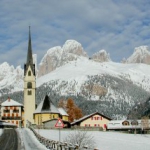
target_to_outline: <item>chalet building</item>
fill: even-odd
[[[12,123],[16,125],[18,126],[16,127],[22,126],[24,118],[23,114],[24,115],[23,105],[22,104],[17,102],[12,99],[8,98],[7,100],[2,103],[1,104],[1,120],[7,122]]]
[[[46,95],[45,97],[38,106],[34,113],[34,120],[36,125],[44,126],[43,125],[43,124],[45,121],[49,121],[55,119],[61,118],[64,121],[68,121],[68,115],[63,108],[58,108],[54,106],[54,105],[48,96]],[[49,125],[49,127],[50,127],[54,125]]]
[[[97,127],[101,128],[100,127],[104,129],[102,130],[106,130],[107,128],[107,126],[108,122],[112,119],[104,115],[99,113],[100,112],[96,112],[94,113],[93,113],[89,115],[83,117],[78,120],[75,121],[71,123],[71,126],[74,127],[87,127],[85,128],[92,127]]]

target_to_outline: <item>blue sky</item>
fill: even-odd
[[[105,49],[110,55],[112,61],[119,62],[124,58],[128,58],[133,52],[134,48],[142,45],[146,45],[150,46],[150,0],[23,0],[0,0],[0,63],[6,61],[10,64],[15,66],[19,65],[23,66],[26,60],[28,39],[28,26],[31,25],[32,41],[32,45],[33,53],[36,53],[38,57],[38,64],[41,59],[49,48],[56,46],[63,46],[66,40],[73,39],[81,43],[84,49],[87,53],[90,56],[101,49]]]

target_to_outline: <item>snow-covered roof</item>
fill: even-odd
[[[1,106],[23,106],[21,103],[17,102],[12,99],[8,99],[2,103],[1,102]]]
[[[63,108],[58,108],[59,111],[61,115],[65,116],[69,116],[68,115],[66,112]]]
[[[112,119],[104,115],[99,113],[100,112],[94,112],[94,113],[87,115],[71,123],[71,125],[73,125],[79,122],[83,121],[88,118],[92,116],[97,114],[103,117],[109,119],[107,120],[111,120]]]

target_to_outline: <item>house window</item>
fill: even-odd
[[[14,109],[13,112],[15,113],[19,113],[19,110],[18,109]]]
[[[91,120],[93,120],[93,117],[91,117]]]
[[[85,127],[90,127],[90,124],[85,124]]]
[[[138,125],[138,121],[135,120],[131,122],[131,125]]]
[[[30,90],[28,90],[28,95],[32,95],[32,91]]]
[[[99,117],[97,117],[97,120],[99,120]]]
[[[7,109],[7,110],[2,111],[5,113],[9,113],[11,111]]]
[[[27,88],[31,89],[32,87],[32,83],[30,82],[27,83]]]
[[[99,127],[99,124],[94,124],[94,127]]]
[[[128,121],[124,121],[123,123],[122,121],[122,125],[127,126],[129,126],[129,122]]]
[[[28,71],[28,76],[31,76],[31,71]]]

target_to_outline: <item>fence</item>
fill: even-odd
[[[35,135],[40,142],[41,143],[47,147],[48,149],[53,150],[79,150],[79,146],[77,145],[78,144],[74,145],[70,143],[64,142],[65,143],[61,142],[60,142],[52,140],[47,139],[39,135],[33,128],[29,127],[30,131],[31,129]],[[81,149],[84,150],[88,150],[88,148],[89,147],[85,146]],[[94,150],[98,150],[96,147]]]

